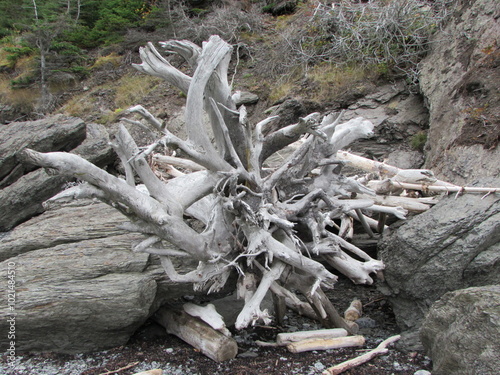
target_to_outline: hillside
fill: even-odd
[[[281,1],[276,4],[264,1],[243,2],[217,1],[143,1],[139,21],[130,19],[113,1],[102,2],[122,17],[114,29],[97,26],[110,21],[110,17],[103,9],[96,16],[100,17],[89,32],[89,21],[80,16],[78,23],[69,31],[57,23],[62,9],[47,11],[44,27],[58,34],[48,39],[45,53],[37,45],[41,33],[34,24],[15,31],[3,37],[0,55],[0,95],[3,104],[1,121],[24,120],[52,112],[61,112],[106,124],[113,122],[115,113],[139,102],[145,105],[162,106],[155,98],[167,95],[174,104],[176,94],[160,81],[139,75],[129,64],[138,61],[138,48],[146,43],[172,39],[187,39],[199,44],[213,34],[218,34],[234,46],[232,72],[235,89],[253,91],[261,100],[257,112],[288,97],[298,97],[310,103],[314,108],[333,109],[344,108],[371,90],[375,84],[404,78],[414,90],[416,82],[415,66],[425,54],[428,38],[447,13],[438,1],[431,8],[423,2],[416,1],[362,4],[343,2],[327,6],[315,1]],[[44,105],[42,96],[44,84],[50,98]],[[82,1],[82,11],[91,5],[93,1]],[[98,35],[91,44],[87,33]],[[40,68],[42,54],[46,61],[45,69]],[[159,109],[158,115],[170,112],[169,108]]]

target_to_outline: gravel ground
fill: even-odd
[[[318,329],[322,328],[316,322],[289,312],[282,327],[255,327],[233,333],[239,347],[238,358],[221,363],[216,363],[176,337],[166,334],[162,328],[153,322],[147,322],[131,339],[127,345],[108,350],[83,354],[69,355],[50,353],[26,353],[17,357],[15,369],[7,367],[5,354],[0,360],[0,373],[11,375],[87,375],[111,374],[129,375],[142,371],[158,368],[166,375],[207,375],[215,374],[248,375],[274,374],[287,375],[310,375],[321,374],[326,368],[362,354],[368,349],[376,347],[382,340],[399,333],[390,307],[383,296],[372,286],[356,286],[346,280],[340,280],[333,291],[329,292],[329,296],[336,307],[342,312],[354,298],[360,298],[364,305],[364,317],[359,321],[360,333],[367,339],[364,348],[348,348],[300,353],[295,354],[282,347],[260,347],[255,344],[256,340],[275,341],[276,333]],[[422,370],[430,371],[431,365],[430,359],[420,352],[403,352],[391,347],[387,355],[377,357],[368,362],[344,373],[354,375],[384,375],[395,374],[410,375],[428,373]]]

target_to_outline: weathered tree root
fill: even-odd
[[[121,126],[112,144],[124,165],[126,177],[120,179],[74,155],[66,153],[42,153],[25,149],[21,154],[24,160],[56,172],[76,177],[83,182],[51,199],[95,197],[113,206],[131,219],[126,229],[144,234],[146,238],[132,249],[159,257],[167,276],[175,282],[192,283],[195,289],[212,293],[224,287],[233,271],[239,272],[241,285],[254,284],[243,296],[245,303],[236,323],[238,329],[271,317],[259,307],[267,291],[274,293],[279,301],[321,321],[328,327],[341,327],[352,333],[355,327],[346,323],[322,291],[332,287],[338,278],[322,264],[327,262],[356,283],[373,283],[373,275],[380,275],[385,265],[346,240],[353,231],[352,219],[359,220],[372,238],[384,228],[384,222],[367,216],[371,212],[393,215],[403,220],[407,209],[374,201],[375,193],[360,180],[343,176],[340,172],[344,162],[337,160],[339,150],[357,139],[372,136],[373,124],[361,117],[340,124],[340,116],[312,114],[289,126],[264,136],[264,129],[275,117],[266,118],[253,126],[249,124],[245,107],[236,108],[227,79],[227,73],[232,47],[217,36],[212,36],[201,48],[186,40],[161,43],[163,47],[184,57],[195,73],[190,77],[171,65],[150,43],[139,52],[143,63],[134,65],[138,70],[164,79],[187,94],[185,118],[187,139],[182,139],[169,132],[165,125],[141,106],[132,107],[124,114],[139,116],[139,120],[126,119]],[[144,121],[158,134],[158,141],[139,149],[124,124],[146,126],[140,121]],[[304,140],[285,162],[272,168],[262,168],[266,158],[303,136]],[[176,177],[166,181],[151,168],[150,158],[157,169],[160,163],[168,163],[194,171],[189,173],[175,172]],[[199,261],[197,268],[180,275],[173,265],[172,257],[188,257]],[[176,151],[176,158],[165,158],[154,153],[161,147]],[[394,176],[406,176],[405,170],[386,168]],[[290,289],[300,290],[310,305],[301,301]],[[424,170],[409,175],[426,175]],[[208,114],[209,124],[205,123],[204,111]],[[134,184],[138,176],[143,185]],[[165,246],[166,241],[176,247]],[[191,224],[197,222],[197,231]]]

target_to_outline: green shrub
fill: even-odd
[[[1,54],[2,58],[0,64],[0,65],[9,67],[10,68],[14,68],[17,62],[24,57],[28,56],[34,53],[34,49],[32,47],[28,46],[23,43],[14,46],[10,45],[6,45],[1,49],[3,50]]]
[[[426,132],[419,132],[412,136],[410,143],[411,147],[416,150],[421,151],[423,151],[427,140],[427,136]]]

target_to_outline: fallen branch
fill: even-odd
[[[154,369],[150,370],[144,371],[138,373],[132,374],[135,375],[163,375],[163,370],[159,369]]]
[[[419,184],[415,184],[405,183],[391,180],[392,186],[405,189],[418,190],[424,191],[443,192],[448,193],[455,192],[460,194],[465,193],[478,193],[495,194],[500,193],[500,188],[476,187],[447,186],[442,186]]]
[[[288,333],[279,333],[276,338],[276,343],[279,345],[287,345],[291,343],[305,340],[316,339],[330,339],[342,337],[346,337],[348,333],[345,329],[341,328],[334,328],[332,329],[325,329],[308,331],[304,331]]]
[[[129,369],[138,365],[140,363],[138,362],[134,362],[127,365],[116,370],[110,371],[108,371],[104,373],[98,374],[101,375],[108,375],[113,374]]]
[[[179,167],[192,170],[193,171],[197,171],[206,169],[206,168],[190,160],[177,157],[158,154],[153,154],[153,162],[157,163],[160,166],[164,168],[171,166]]]
[[[389,338],[383,341],[374,349],[360,356],[344,362],[329,368],[322,372],[323,375],[334,375],[339,374],[347,370],[360,365],[370,360],[378,355],[386,354],[389,348],[386,347],[400,339],[401,335],[397,335]]]
[[[235,358],[238,352],[238,347],[235,340],[214,329],[204,322],[197,318],[191,316],[183,311],[176,311],[166,308],[160,308],[155,315],[155,320],[164,327],[168,333],[177,336],[187,343],[200,350],[205,355],[215,361],[219,362]]]
[[[287,345],[287,348],[290,352],[297,353],[308,351],[319,350],[337,349],[339,348],[359,346],[363,346],[365,342],[365,337],[357,335],[359,336],[352,336],[340,337],[328,339],[309,339],[291,343]]]
[[[336,158],[342,161],[348,166],[360,169],[369,172],[376,172],[383,178],[394,178],[399,181],[414,182],[418,181],[421,182],[445,184],[452,186],[451,184],[437,180],[434,176],[433,172],[429,170],[417,169],[401,169],[385,163],[372,160],[341,150],[336,153]]]

